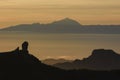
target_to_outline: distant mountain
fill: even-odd
[[[91,55],[87,58],[82,59],[84,60],[80,60],[78,59],[72,62],[59,63],[54,65],[55,66],[59,68],[66,69],[85,69],[100,70],[115,70],[120,69],[120,55],[113,51],[114,50],[109,50],[99,49],[98,50],[94,50],[92,53],[92,55]]]
[[[94,33],[92,34],[97,33],[99,33],[104,34],[102,33],[109,34],[119,34],[120,32],[120,25],[82,25],[78,22],[74,20],[67,18],[57,21],[47,24],[33,23],[35,24],[23,24],[9,27],[1,29],[0,30],[1,31],[19,31],[32,32],[47,33]]]
[[[54,59],[50,58],[48,59],[42,60],[43,63],[49,65],[53,65],[58,63],[71,62],[72,60],[60,59]]]
[[[3,31],[24,31],[33,32],[48,33],[68,33],[75,32],[75,34],[77,30],[78,32],[78,27],[79,29],[81,25],[76,21],[68,18],[65,18],[65,19],[58,21],[53,22],[49,24],[41,24],[37,23],[31,24],[25,24],[13,26],[6,28],[0,30]]]

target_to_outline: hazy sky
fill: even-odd
[[[12,25],[20,24],[25,23],[32,23],[36,22],[47,23],[57,20],[64,19],[62,18],[68,17],[74,19],[78,21],[82,24],[120,24],[120,0],[0,0],[0,27],[6,27]]]

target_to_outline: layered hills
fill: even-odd
[[[97,50],[94,50],[90,56],[86,58],[85,58],[82,60],[77,59],[71,62],[67,62],[54,64],[54,66],[64,69],[83,69],[98,70],[116,70],[120,69],[120,54],[117,53],[112,50],[99,49],[95,49]]]
[[[29,53],[28,48],[28,42],[24,42],[22,45],[22,49],[20,51],[19,47],[12,51],[6,52],[1,52],[0,55],[0,80],[111,80],[120,79],[120,72],[119,70],[107,71],[101,71],[85,70],[65,70],[57,68],[47,65],[44,64],[39,60],[35,57]],[[96,54],[96,51],[95,52],[94,50],[93,55],[100,56],[104,59],[104,57],[102,56],[109,56],[105,51],[105,55],[103,55]],[[114,54],[114,52],[112,51],[106,51],[111,54],[112,54],[112,56],[117,58],[118,54]],[[91,59],[85,59],[87,60],[91,60],[93,59],[91,55]],[[77,63],[79,63],[79,61],[74,62]],[[97,53],[99,53],[99,51],[97,51]],[[71,66],[72,65],[68,66],[71,67]],[[101,49],[100,51],[101,54]]]
[[[58,63],[71,62],[72,62],[72,60],[62,59],[64,58],[56,59],[49,58],[47,59],[42,60],[43,63],[49,65],[53,65]]]

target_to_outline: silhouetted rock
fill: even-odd
[[[0,80],[115,80],[120,79],[120,71],[99,71],[83,70],[70,70],[68,71],[60,69],[50,66],[44,64],[39,60],[35,57],[27,52],[28,43],[24,42],[22,46],[25,51],[25,52],[21,53],[23,52],[20,50],[19,51],[19,47],[14,50],[13,51],[0,53]],[[77,63],[80,60],[76,60]]]
[[[52,66],[54,66],[64,69],[85,69],[100,70],[115,70],[120,69],[120,55],[115,52],[112,50],[97,49],[93,51],[92,54],[93,55],[91,55],[87,58],[82,59],[84,60],[76,60],[72,62],[62,63],[56,64]]]
[[[27,41],[25,41],[24,43],[23,41],[21,53],[29,53],[28,50],[28,45],[29,45]]]
[[[28,42],[24,42],[22,45],[22,50],[19,50],[19,47],[12,51],[8,52],[4,52],[0,53],[0,80],[38,80],[36,79],[43,80],[50,80],[48,79],[56,80],[53,78],[57,78],[52,75],[55,75],[57,73],[64,71],[62,70],[57,68],[51,67],[53,66],[48,66],[42,63],[41,62],[41,61],[32,55],[28,53]],[[58,74],[56,75],[57,77],[58,75]],[[53,74],[51,74],[52,72]]]

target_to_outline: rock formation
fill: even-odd
[[[23,53],[29,53],[28,49],[29,43],[26,41],[22,43],[22,50],[20,50],[22,54]]]

